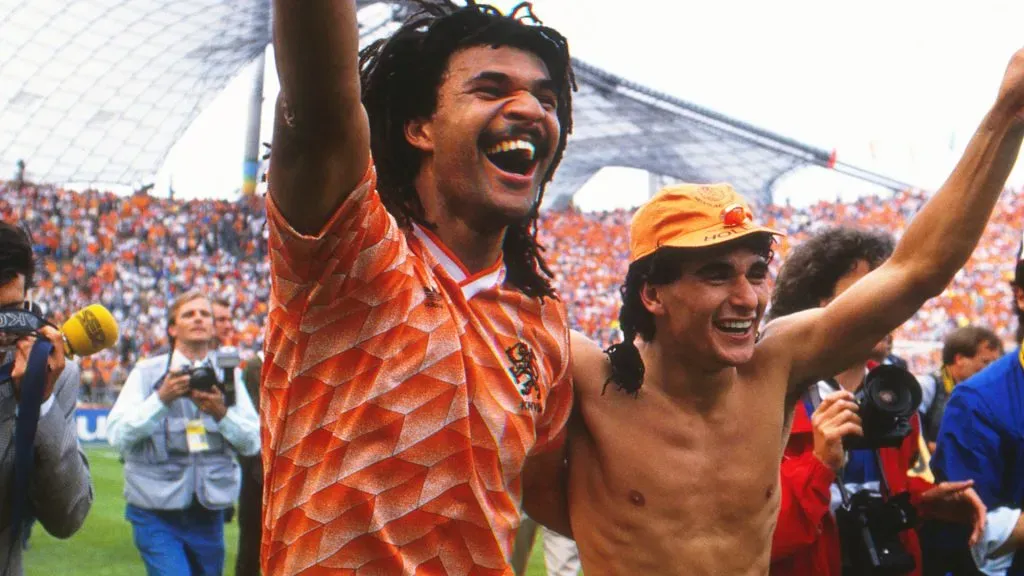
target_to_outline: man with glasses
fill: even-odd
[[[49,533],[58,538],[68,538],[80,528],[91,506],[93,496],[88,462],[78,443],[74,420],[74,410],[79,384],[79,368],[73,360],[66,360],[62,338],[55,328],[45,327],[38,331],[54,345],[47,359],[39,417],[33,447],[32,466],[28,493],[14,493],[15,443],[15,425],[29,357],[37,336],[15,337],[0,330],[0,374],[7,373],[2,367],[11,366],[9,378],[0,381],[0,575],[19,575],[23,574],[21,540],[14,535],[27,529],[29,518],[21,514],[16,522],[14,511],[19,499]],[[12,224],[0,221],[0,307],[33,307],[27,296],[32,287],[35,267],[31,243],[27,234]]]

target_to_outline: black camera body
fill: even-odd
[[[225,406],[230,407],[236,404],[236,396],[235,371],[241,363],[241,359],[237,349],[230,347],[223,347],[212,353],[203,363],[177,370],[175,375],[189,375],[189,389],[207,392],[217,388],[224,394]]]
[[[892,365],[880,365],[869,372],[862,387],[854,394],[862,422],[863,436],[846,436],[843,440],[845,450],[872,450],[880,475],[880,491],[862,490],[850,496],[838,478],[844,504],[835,513],[842,547],[844,576],[896,576],[910,573],[915,567],[915,559],[904,547],[899,533],[913,528],[916,522],[916,511],[911,504],[908,491],[891,496],[878,448],[899,447],[912,430],[911,418],[919,407],[922,397],[921,388],[915,377],[906,369]]]
[[[215,387],[219,387],[219,382],[213,367],[206,364],[200,364],[200,365],[184,368],[176,372],[179,375],[189,375],[189,389],[207,392],[211,390]]]
[[[855,393],[855,401],[859,407],[859,415],[862,421],[863,436],[847,435],[843,440],[844,448],[848,450],[861,449],[873,449],[885,447],[899,447],[912,430],[911,418],[918,408],[922,399],[922,391],[915,377],[908,370],[892,365],[879,365],[868,373],[863,386]]]
[[[836,518],[843,550],[843,576],[896,576],[910,573],[916,566],[914,558],[905,549],[899,536],[901,532],[912,528],[916,521],[916,512],[910,502],[910,495],[906,492],[887,498],[875,491],[861,491],[852,495],[848,504],[837,509]]]

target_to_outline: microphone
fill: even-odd
[[[60,328],[67,356],[87,356],[111,347],[117,342],[119,331],[117,322],[109,311],[101,304],[93,304],[76,312]],[[8,334],[18,337],[36,334],[41,328],[52,325],[33,311],[20,308],[0,309],[0,334]]]
[[[62,325],[61,330],[66,349],[70,355],[88,356],[111,347],[117,342],[119,335],[119,328],[116,320],[106,308],[99,304],[92,304],[78,311]]]

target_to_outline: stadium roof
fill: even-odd
[[[16,161],[24,158],[34,179],[52,182],[90,182],[136,186],[153,178],[173,146],[200,112],[269,43],[269,0],[0,0],[0,114],[0,173],[13,173]],[[575,101],[575,127],[564,160],[548,192],[549,205],[563,203],[603,166],[636,167],[675,179],[697,182],[728,181],[750,198],[769,202],[774,181],[801,166],[830,164],[828,153],[643,87],[578,60],[574,62],[579,88]],[[402,4],[359,0],[363,41],[389,33],[406,11]],[[883,187],[902,188],[904,184],[867,174]]]

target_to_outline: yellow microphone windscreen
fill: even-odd
[[[119,331],[117,322],[109,311],[103,306],[99,304],[92,304],[77,312],[62,325],[62,332],[70,353],[79,356],[87,356],[112,346],[117,342]]]

